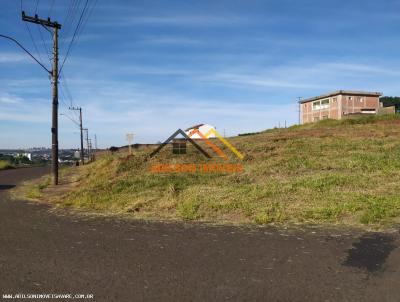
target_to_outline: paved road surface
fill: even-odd
[[[61,294],[94,294],[94,299],[85,301],[400,301],[400,266],[399,233],[365,233],[347,229],[293,229],[213,227],[179,224],[150,223],[99,218],[82,218],[67,214],[54,213],[49,207],[20,201],[11,201],[7,196],[8,189],[25,179],[40,175],[47,172],[42,168],[0,171],[0,295],[17,293],[34,294],[46,293]]]

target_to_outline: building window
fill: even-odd
[[[352,97],[350,96],[349,95],[348,100],[352,100]]]
[[[325,100],[317,101],[313,102],[313,110],[320,110],[329,108],[329,99],[323,99]]]
[[[361,113],[366,114],[376,114],[376,109],[372,108],[362,108],[361,111]]]
[[[322,120],[328,119],[328,117],[329,116],[326,115],[322,116]]]
[[[329,108],[329,99],[324,99],[326,100],[322,100],[321,103],[321,109],[325,109]]]
[[[319,117],[314,117],[314,122],[319,121]]]
[[[337,98],[336,97],[332,99],[333,104],[334,103],[337,103]]]
[[[173,154],[186,154],[186,140],[184,139],[177,139],[173,141]]]

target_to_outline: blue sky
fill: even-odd
[[[84,123],[92,135],[96,133],[101,147],[126,144],[125,133],[135,132],[135,142],[154,142],[163,140],[178,128],[184,128],[197,123],[210,123],[228,135],[271,128],[287,121],[288,125],[296,123],[298,118],[296,98],[312,96],[338,89],[382,91],[386,95],[400,95],[400,55],[400,1],[370,1],[272,0],[256,1],[246,0],[212,1],[110,1],[98,0],[92,15],[64,67],[65,80],[61,78],[60,113],[66,113],[75,118],[74,113],[67,110],[70,100],[67,96],[69,90],[75,105],[83,106]],[[0,148],[10,148],[36,146],[50,146],[51,96],[50,82],[45,72],[10,41],[0,39]],[[20,1],[1,0],[0,21],[0,33],[14,37],[36,54],[34,45],[20,16]],[[51,7],[51,17],[63,23],[66,17],[70,0],[56,1],[52,8],[52,0],[40,0],[37,11],[40,16],[47,17]],[[78,128],[66,116],[60,116],[60,144],[61,148],[78,147]],[[50,35],[42,29],[41,35],[35,25],[29,26],[42,60],[50,67],[43,43],[50,49]],[[60,34],[62,60],[74,27],[62,27]],[[23,0],[23,8],[29,15],[34,13],[37,1]]]

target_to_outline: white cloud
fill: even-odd
[[[21,103],[22,99],[20,97],[8,94],[9,93],[2,93],[4,94],[0,94],[0,105],[3,104],[16,104]]]
[[[40,99],[30,98],[29,100],[25,100],[19,96],[6,93],[8,94],[0,94],[0,121],[6,121],[29,122],[45,122],[49,121],[50,113],[50,109],[42,106],[38,106],[38,103],[47,101],[46,100]]]
[[[148,36],[150,37],[145,37],[140,41],[139,42],[150,44],[169,45],[178,45],[182,46],[193,45],[199,45],[204,44],[204,42],[198,39],[191,38],[187,37],[173,36]]]
[[[236,16],[228,15],[224,16],[218,15],[180,15],[172,15],[144,16],[137,16],[121,17],[116,19],[110,20],[104,20],[96,22],[93,22],[93,25],[98,26],[123,26],[140,25],[175,26],[223,26],[227,25],[240,24],[247,21],[244,18]]]
[[[310,83],[300,83],[296,81],[290,81],[290,77],[287,80],[283,79],[277,79],[273,77],[266,75],[253,75],[243,74],[225,73],[221,73],[223,74],[218,74],[207,77],[207,76],[202,78],[203,80],[211,82],[218,84],[232,84],[246,86],[252,86],[274,88],[303,88],[301,89],[310,88],[316,88],[321,86]]]
[[[13,53],[5,52],[1,52],[0,55],[0,63],[13,63],[24,62],[28,62],[29,59],[26,54]]]

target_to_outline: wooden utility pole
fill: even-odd
[[[33,17],[25,15],[24,10],[22,13],[22,20],[28,22],[40,25],[46,28],[46,29],[51,28],[53,29],[53,67],[51,72],[52,80],[52,126],[51,130],[52,136],[52,166],[53,184],[58,186],[58,76],[58,30],[61,29],[61,24],[55,22],[51,22],[50,17],[46,20],[38,18],[38,14]]]
[[[92,143],[91,139],[88,139],[88,143],[89,153],[90,155],[89,156],[91,162],[93,159],[92,147]]]
[[[87,151],[88,161],[90,161],[91,157],[91,153],[89,141],[89,133],[87,128],[82,129],[85,131],[86,131],[86,137]]]
[[[70,110],[79,110],[80,118],[80,153],[80,157],[82,165],[84,165],[84,149],[83,144],[84,146],[83,139],[83,131],[82,112],[82,108],[80,107],[69,107]]]

